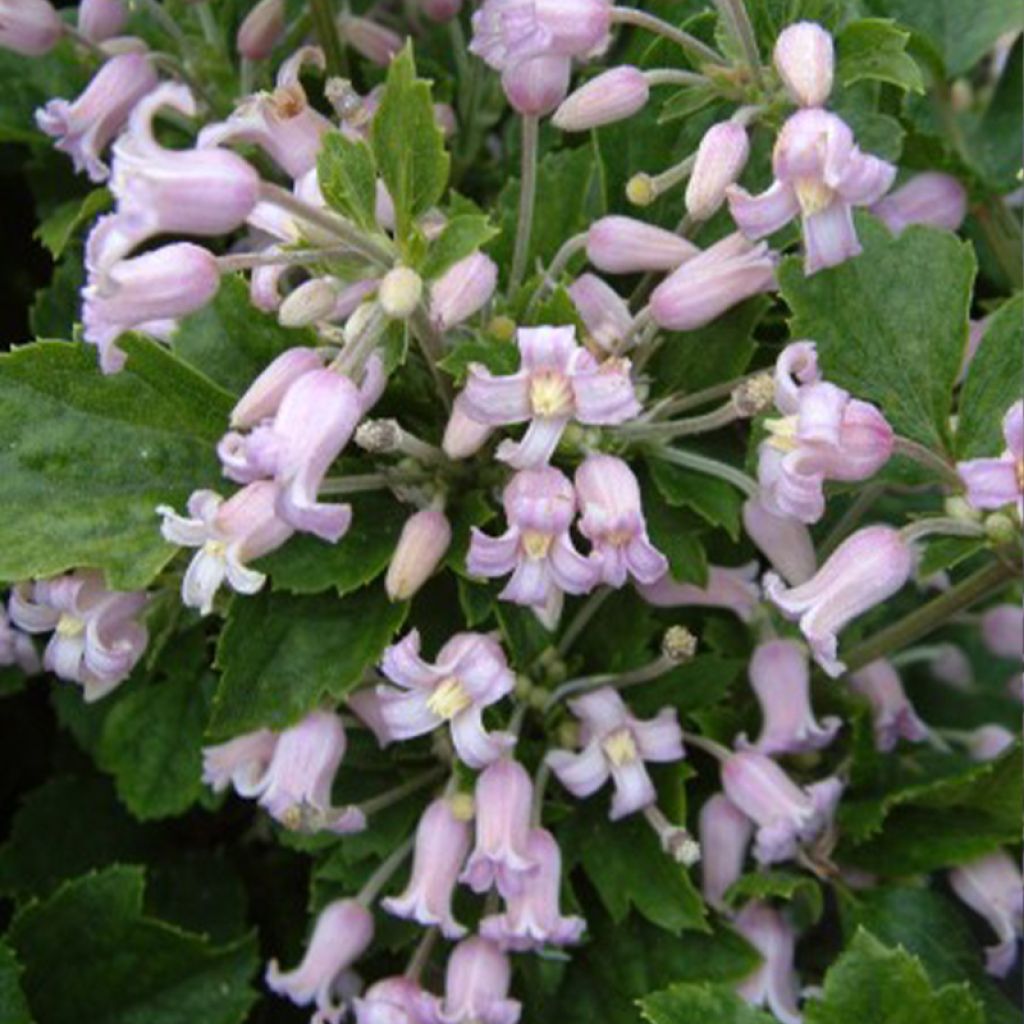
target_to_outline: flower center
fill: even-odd
[[[530,382],[530,401],[532,410],[536,416],[549,418],[567,416],[572,412],[574,403],[573,394],[569,380],[557,370],[542,370],[532,375]]]
[[[534,561],[538,561],[546,558],[550,549],[553,539],[551,535],[533,531],[526,531],[522,537],[522,547],[528,558]]]
[[[220,540],[212,539],[205,542],[202,549],[203,553],[214,559],[220,560],[224,560],[226,556],[227,546],[226,542]]]
[[[635,762],[639,756],[632,732],[627,728],[623,728],[614,732],[604,739],[602,743],[602,749],[612,764],[618,767]]]
[[[614,547],[623,547],[630,543],[632,539],[632,532],[624,529],[609,531],[603,538],[606,543]]]
[[[794,451],[798,447],[796,438],[797,426],[797,417],[793,416],[765,419],[764,425],[769,434],[767,442],[777,449],[784,452]]]
[[[830,206],[834,198],[834,191],[819,180],[812,178],[801,178],[796,181],[794,186],[797,198],[802,212],[806,218],[822,212]]]
[[[271,96],[271,103],[274,114],[281,120],[288,120],[298,116],[306,109],[307,105],[305,94],[301,87],[295,84],[278,87]]]
[[[452,676],[439,683],[427,700],[427,706],[430,711],[442,719],[447,721],[453,718],[472,704],[472,700],[465,688],[457,677]]]
[[[66,614],[62,614],[56,627],[56,633],[63,637],[75,637],[79,636],[84,632],[86,625],[82,619]]]

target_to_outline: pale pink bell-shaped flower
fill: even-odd
[[[965,738],[968,753],[973,760],[980,762],[994,760],[1016,743],[1017,735],[1010,730],[998,724],[989,724],[975,729]]]
[[[437,509],[425,509],[413,514],[405,523],[385,578],[385,588],[391,600],[396,601],[408,600],[424,585],[437,569],[448,550],[452,536],[451,526],[445,514]]]
[[[437,329],[444,332],[464,322],[481,310],[490,300],[497,284],[498,268],[492,259],[483,253],[477,252],[466,257],[451,267],[438,279],[431,284],[429,292],[429,312],[432,320]]]
[[[725,201],[727,187],[733,184],[739,177],[747,163],[750,150],[747,130],[743,125],[732,121],[716,123],[704,134],[698,147],[685,194],[686,208],[690,216],[702,222],[713,216]]]
[[[413,630],[400,641],[384,651],[380,671],[397,686],[379,686],[376,692],[381,701],[381,711],[391,739],[400,741],[427,734],[448,723],[457,754],[462,761],[474,769],[480,769],[500,758],[515,742],[505,733],[487,733],[482,718],[483,709],[499,701],[514,689],[515,678],[498,643],[491,636],[469,632],[456,634],[443,646],[434,663],[428,663],[420,656],[420,632]]]
[[[39,673],[42,667],[37,651],[29,635],[12,625],[6,608],[0,605],[0,667],[17,666],[25,675],[33,675]]]
[[[386,67],[403,46],[403,38],[392,30],[369,18],[349,15],[343,15],[337,20],[339,34],[355,51],[377,65]]]
[[[105,696],[127,678],[144,653],[148,640],[148,631],[140,616],[147,603],[145,592],[120,592],[107,590],[98,571],[82,570],[71,574],[16,587],[12,592],[8,610],[14,625],[29,633],[54,631],[43,654],[43,667],[63,679],[80,683],[86,702],[93,702]]]
[[[329,903],[319,915],[302,962],[294,970],[283,972],[275,959],[269,963],[265,978],[268,988],[299,1006],[316,1005],[311,1024],[338,1024],[346,1013],[345,994],[355,988],[351,966],[370,946],[374,933],[373,914],[356,900],[344,899]]]
[[[917,715],[904,690],[899,674],[889,661],[880,659],[851,674],[851,688],[866,698],[871,706],[876,747],[881,751],[890,752],[895,748],[901,738],[916,743],[927,739],[930,731]]]
[[[981,623],[982,638],[988,650],[997,656],[1005,659],[1020,660],[1024,655],[1024,609],[1020,604],[1006,604],[996,606],[985,611],[982,616]]]
[[[802,1018],[798,1009],[799,986],[794,967],[796,935],[793,928],[776,909],[764,902],[754,901],[745,906],[734,919],[734,927],[761,955],[762,961],[755,971],[737,985],[736,992],[750,1005],[767,1007],[775,1019],[783,1024],[801,1024]]]
[[[533,788],[530,777],[519,763],[509,758],[502,758],[488,766],[478,777],[475,791],[476,827],[476,844],[459,879],[476,893],[483,893],[495,886],[506,899],[521,893],[531,877],[537,873],[539,867],[529,850]]]
[[[0,47],[28,57],[40,56],[50,51],[63,34],[63,23],[49,0],[0,0]]]
[[[799,215],[802,222],[805,247],[805,272],[809,275],[857,256],[862,250],[853,224],[852,207],[873,205],[890,189],[897,169],[881,159],[861,152],[854,142],[852,131],[838,116],[819,108],[800,110],[782,126],[773,152],[774,185],[756,198],[735,184],[726,191],[731,212],[740,230],[750,238],[758,239],[774,233]]]
[[[634,718],[618,693],[609,686],[569,701],[569,706],[580,721],[582,750],[576,753],[563,750],[551,751],[546,758],[547,763],[563,785],[576,797],[585,798],[596,792],[611,778],[615,789],[611,805],[610,818],[614,821],[652,805],[656,799],[656,792],[643,762],[668,763],[684,758],[682,736],[675,709],[663,708],[655,718],[645,721]]]
[[[179,516],[170,506],[158,506],[156,512],[164,518],[161,533],[171,543],[198,549],[185,575],[182,586],[182,599],[186,606],[197,608],[203,616],[212,612],[214,596],[225,581],[237,592],[245,594],[257,593],[265,584],[266,576],[248,567],[247,563],[275,550],[292,536],[294,528],[276,513],[279,488],[271,481],[257,481],[245,487],[226,501],[210,490],[195,491],[188,501],[188,517]]]
[[[591,225],[586,236],[586,250],[589,261],[602,272],[616,274],[627,274],[674,270],[686,261],[698,255],[701,250],[674,232],[628,217],[613,215],[600,218]]]
[[[699,819],[699,832],[701,851],[702,893],[706,902],[721,913],[726,912],[725,893],[742,876],[744,863],[754,828],[753,823],[724,794],[720,793],[708,799],[701,808]]]
[[[836,778],[831,777],[806,787],[800,787],[770,758],[749,749],[733,754],[722,764],[721,777],[726,796],[758,826],[755,838],[754,855],[759,864],[765,865],[791,859],[801,845],[812,842],[830,826],[844,785]]]
[[[553,111],[565,98],[569,88],[571,73],[571,59],[560,56],[538,56],[518,63],[502,72],[501,80],[506,97],[514,110],[523,115],[541,117]]]
[[[534,828],[530,832],[527,850],[538,866],[537,873],[529,878],[521,892],[508,898],[504,912],[486,917],[480,922],[480,934],[505,950],[523,952],[540,949],[546,946],[563,946],[578,943],[587,923],[578,916],[563,917],[560,910],[561,854],[557,841],[546,829]]]
[[[779,574],[792,585],[806,582],[814,573],[818,565],[812,537],[805,524],[795,517],[778,515],[766,508],[762,497],[747,499],[742,511],[744,529],[750,538]]]
[[[911,224],[922,224],[954,231],[958,230],[966,216],[968,199],[966,190],[956,178],[940,172],[925,172],[915,176],[871,207],[870,212],[883,221],[894,234],[899,235]]]
[[[576,550],[569,532],[576,510],[576,498],[572,484],[559,470],[549,467],[518,472],[505,489],[503,501],[508,527],[504,535],[494,538],[473,527],[466,567],[471,575],[490,578],[512,574],[512,578],[499,595],[501,599],[531,607],[549,629],[554,628],[560,618],[564,593],[581,594],[589,592],[598,582],[599,568]]]
[[[650,95],[650,86],[647,76],[637,68],[627,65],[622,65],[599,74],[577,89],[562,102],[552,119],[554,126],[564,131],[573,132],[585,131],[628,118],[646,105]]]
[[[436,926],[447,939],[460,939],[466,934],[466,929],[454,918],[451,905],[453,893],[470,847],[471,836],[468,822],[456,814],[449,798],[439,798],[429,805],[420,819],[417,829],[411,879],[402,896],[384,898],[382,905],[385,910],[398,917],[413,920],[426,927]]]
[[[831,34],[815,22],[801,21],[788,26],[779,34],[773,53],[774,65],[791,99],[799,106],[813,108],[824,106],[832,89],[834,69],[834,47]]]
[[[460,942],[453,950],[448,960],[444,998],[427,1000],[423,1007],[423,1024],[518,1024],[522,1009],[520,1002],[508,998],[511,981],[511,966],[507,956],[493,943],[484,938],[474,936]]]
[[[973,507],[982,510],[997,509],[1011,503],[1015,504],[1019,515],[1024,515],[1024,401],[1017,401],[1008,410],[1003,421],[1003,434],[1007,448],[999,458],[981,458],[960,462],[957,467],[960,476],[967,489],[966,498]]]
[[[103,182],[110,172],[100,155],[123,127],[137,102],[158,85],[158,76],[147,53],[124,53],[105,62],[76,101],[54,98],[36,112],[36,122],[40,130],[57,140],[56,148],[72,157],[76,172],[85,172],[93,182]]]
[[[986,968],[989,974],[1004,978],[1012,969],[1018,957],[1018,944],[1021,937],[1024,914],[1024,885],[1019,864],[1005,851],[1000,850],[953,869],[949,874],[949,882],[955,893],[966,905],[985,918],[998,938],[998,943],[986,948]]]
[[[675,582],[669,573],[651,585],[638,585],[637,590],[648,603],[658,607],[683,607],[687,606],[719,608],[729,611],[746,623],[752,620],[760,601],[760,589],[755,581],[760,569],[755,561],[742,567],[732,568],[709,566],[707,587],[702,588],[692,584],[683,584]]]
[[[77,24],[79,32],[86,38],[95,43],[99,43],[119,35],[124,27],[128,17],[128,11],[123,0],[81,0],[78,7]]]
[[[285,0],[259,0],[242,21],[236,36],[236,48],[241,56],[251,61],[259,61],[267,59],[272,53],[274,48],[284,35],[285,27]]]
[[[463,395],[466,413],[479,422],[498,426],[529,422],[528,430],[520,442],[504,441],[498,448],[496,457],[518,469],[537,468],[550,460],[568,423],[573,420],[590,425],[616,425],[632,418],[641,410],[630,377],[630,362],[612,357],[600,363],[576,341],[574,327],[521,328],[516,336],[521,356],[521,368],[515,375],[495,376],[479,364],[471,364]]]
[[[764,582],[766,596],[791,620],[797,620],[818,664],[833,678],[843,673],[845,666],[837,657],[838,634],[846,624],[898,592],[911,576],[914,564],[914,553],[897,529],[878,525],[861,529],[842,542],[815,575],[808,582],[788,589],[774,572],[766,574]]]
[[[762,733],[752,745],[742,733],[735,742],[739,748],[747,747],[767,755],[793,754],[822,749],[831,743],[841,726],[841,720],[833,716],[827,717],[819,724],[815,718],[810,698],[810,672],[807,655],[801,645],[789,640],[779,639],[762,643],[755,649],[749,664],[749,679],[761,709],[763,720]]]
[[[232,410],[230,421],[232,427],[238,429],[250,428],[275,415],[288,389],[301,377],[308,373],[323,368],[323,360],[313,348],[296,347],[285,351],[275,358],[252,383]]]
[[[651,295],[650,312],[655,322],[666,329],[677,331],[695,330],[713,321],[730,308],[752,296],[777,289],[776,274],[777,256],[769,250],[766,243],[752,243],[737,233],[725,237],[705,251],[685,262],[658,286]]]
[[[617,588],[622,587],[630,577],[641,583],[654,583],[669,570],[668,561],[650,542],[643,513],[639,484],[627,463],[617,457],[595,453],[587,457],[577,470],[575,477],[576,494],[580,510],[579,530],[594,545],[589,558],[599,565],[602,583]]]
[[[417,982],[405,976],[395,976],[373,983],[363,995],[352,1000],[356,1024],[422,1024],[424,1000],[430,999]]]
[[[277,743],[278,735],[268,729],[260,729],[237,737],[224,743],[202,748],[203,766],[202,781],[218,794],[232,787],[238,795],[244,798],[255,798],[262,790],[267,770],[272,760]]]
[[[449,459],[456,460],[468,458],[477,453],[487,442],[495,430],[488,424],[482,423],[472,418],[466,410],[466,402],[461,394],[455,399],[442,441],[442,448]]]
[[[569,287],[568,292],[585,327],[589,338],[602,350],[608,352],[616,350],[628,335],[632,327],[634,318],[625,300],[605,282],[593,274],[587,273],[582,275]]]

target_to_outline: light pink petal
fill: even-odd
[[[958,463],[958,472],[967,488],[967,501],[977,509],[997,509],[1018,499],[1021,492],[1014,463],[1008,459],[985,458]]]
[[[381,670],[392,682],[408,689],[432,690],[443,679],[445,674],[423,660],[420,654],[421,639],[418,630],[412,629],[402,640],[386,649],[382,657]]]
[[[598,569],[595,564],[577,552],[568,533],[564,533],[555,539],[549,554],[551,573],[558,586],[567,593],[579,595],[590,592],[598,582]]]
[[[667,558],[651,544],[646,534],[633,538],[625,549],[626,561],[630,574],[639,582],[643,584],[653,584],[668,572],[669,566]]]
[[[487,732],[483,726],[481,707],[473,705],[454,717],[451,722],[452,739],[459,758],[467,765],[475,770],[481,770],[501,757],[515,745],[515,738],[508,733],[500,732]]]
[[[524,560],[518,564],[511,579],[501,593],[500,598],[514,603],[542,608],[548,603],[552,593],[557,591],[547,561]]]
[[[844,201],[854,206],[868,206],[878,201],[892,187],[898,169],[893,165],[872,155],[861,153],[858,149],[849,159],[836,189]]]
[[[577,420],[582,423],[596,425],[612,425],[622,423],[637,416],[641,408],[636,396],[629,374],[629,363],[618,360],[607,360],[596,371],[578,374],[572,378]]]
[[[596,741],[591,743],[577,754],[561,750],[552,751],[547,755],[546,762],[565,788],[577,797],[584,798],[594,794],[609,778],[608,767],[598,741]]]
[[[800,208],[795,192],[790,185],[777,181],[766,191],[758,196],[753,196],[740,186],[730,186],[726,191],[730,212],[741,232],[750,239],[759,239],[775,233],[797,216]]]
[[[803,229],[806,252],[805,259],[805,272],[809,275],[826,268],[836,266],[860,254],[862,250],[854,226],[851,207],[842,201],[836,200],[826,209],[803,219]]]
[[[657,797],[654,787],[646,768],[640,759],[621,765],[613,765],[610,771],[616,788],[612,799],[610,816],[611,820],[618,820],[654,803]]]
[[[428,696],[423,690],[404,691],[382,686],[377,690],[381,700],[381,715],[389,734],[396,740],[406,740],[430,733],[444,721],[427,706]]]
[[[592,737],[602,737],[628,724],[628,710],[620,694],[610,686],[601,688],[569,701],[569,706],[575,716],[582,721],[584,729],[584,743]]]
[[[460,397],[464,412],[477,422],[493,426],[514,424],[529,420],[532,414],[530,399],[528,374],[521,372],[506,376],[495,376],[483,367],[475,364],[470,366],[466,386]]]
[[[554,369],[564,372],[568,369],[570,359],[579,347],[576,341],[574,327],[551,327],[523,328],[518,331],[517,339],[521,354],[523,369],[531,373],[541,369]]]
[[[496,451],[496,457],[516,469],[528,469],[540,467],[548,463],[556,449],[568,422],[566,418],[537,418],[532,419],[522,439],[518,442],[507,440],[501,442]]]
[[[1008,451],[1016,461],[1024,460],[1024,401],[1017,401],[1008,411],[1003,422],[1003,431]]]
[[[685,756],[681,733],[675,709],[665,708],[653,719],[648,721],[634,721],[631,726],[641,758],[646,761],[669,763],[680,760]]]
[[[467,558],[467,570],[472,576],[489,577],[497,577],[507,575],[515,569],[518,557],[520,535],[516,529],[510,530],[500,537],[491,537],[474,526],[471,536],[471,543]]]

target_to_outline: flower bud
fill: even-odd
[[[0,47],[25,56],[39,56],[48,52],[61,38],[63,27],[60,17],[48,0],[0,0]]]
[[[587,256],[592,264],[606,273],[628,274],[652,271],[672,271],[700,252],[694,245],[673,232],[630,218],[619,216],[607,216],[593,223],[587,234]]]
[[[868,700],[873,714],[873,724],[876,748],[884,752],[892,752],[901,738],[911,742],[921,742],[928,738],[929,730],[917,715],[905,692],[899,675],[890,662],[880,658],[851,675],[850,683],[853,690]]]
[[[998,724],[988,724],[971,731],[966,738],[966,744],[969,755],[974,760],[980,762],[994,760],[1004,752],[1012,747],[1016,741],[1016,734],[1010,730]]]
[[[407,601],[418,591],[434,572],[448,550],[451,540],[451,527],[445,515],[439,510],[427,509],[416,513],[406,521],[386,576],[385,587],[391,601]]]
[[[232,411],[230,423],[233,428],[242,429],[254,426],[262,420],[274,416],[285,394],[294,382],[307,373],[322,368],[322,360],[313,349],[297,347],[286,351],[270,363],[249,387]]]
[[[285,27],[285,0],[260,0],[241,23],[236,38],[237,50],[241,56],[251,61],[260,61],[268,58],[283,35]]]
[[[686,189],[685,198],[686,210],[695,220],[702,221],[709,219],[724,203],[726,189],[736,181],[747,163],[750,148],[746,129],[738,123],[727,121],[712,126],[704,135],[697,150],[694,166]]]
[[[556,108],[566,96],[570,82],[571,62],[568,58],[560,56],[537,56],[511,67],[502,74],[502,84],[508,101],[517,112],[523,115],[538,117],[546,115]]]
[[[870,212],[883,221],[895,235],[899,235],[907,227],[913,224],[923,224],[955,231],[960,227],[967,213],[967,192],[958,180],[949,175],[938,172],[925,172],[914,177],[870,208]]]
[[[450,459],[457,460],[471,457],[486,444],[494,428],[487,424],[483,424],[473,419],[465,412],[465,404],[459,396],[455,401],[447,424],[442,442],[442,449]]]
[[[623,120],[643,108],[649,100],[650,86],[643,72],[634,67],[623,65],[600,74],[572,93],[559,107],[552,119],[554,126],[564,131],[578,132]]]
[[[493,260],[481,252],[476,252],[453,265],[437,280],[430,286],[430,316],[436,327],[442,332],[460,324],[474,315],[490,301],[497,283],[498,269]]]
[[[289,294],[282,303],[278,312],[278,320],[282,326],[295,328],[307,326],[327,319],[334,311],[338,295],[337,287],[333,279],[320,277],[305,282]]]
[[[817,564],[813,541],[809,531],[803,522],[795,518],[777,515],[767,509],[759,498],[750,498],[743,506],[743,526],[749,537],[769,561],[775,570],[792,586],[805,582],[814,574]]]
[[[356,16],[342,15],[338,20],[338,30],[343,39],[357,52],[375,64],[386,67],[397,52],[402,49],[403,39],[398,34],[368,18]]]
[[[625,300],[607,284],[595,275],[588,273],[580,276],[568,289],[568,293],[593,342],[606,353],[616,348],[628,334],[633,324],[633,317]]]
[[[832,36],[823,28],[814,22],[798,22],[787,27],[778,37],[774,51],[774,61],[776,69],[791,98],[796,104],[806,107],[819,107],[824,105],[832,89],[834,65],[834,50]]]
[[[419,275],[410,268],[399,266],[388,272],[381,281],[378,293],[378,301],[386,316],[394,320],[406,320],[415,310],[423,293],[423,282]]]
[[[702,892],[707,903],[720,912],[725,910],[724,897],[729,888],[740,878],[754,827],[752,821],[744,814],[723,794],[719,793],[707,800],[701,810],[699,818],[700,844],[703,852],[702,867]]]
[[[126,22],[128,13],[123,0],[81,0],[78,10],[77,19],[78,30],[86,38],[95,43],[99,43],[116,36],[121,32]]]
[[[998,850],[959,866],[949,873],[949,883],[956,895],[970,908],[985,918],[998,940],[996,944],[986,947],[986,971],[997,977],[1005,977],[1013,967],[1017,959],[1024,915],[1024,885],[1019,864],[1004,850]]]
[[[436,22],[446,22],[456,17],[461,10],[463,4],[462,0],[420,0],[419,6],[427,17]]]

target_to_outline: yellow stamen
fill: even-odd
[[[638,760],[638,751],[632,734],[629,729],[624,728],[609,735],[602,743],[602,749],[612,764],[618,767],[632,763]]]
[[[1018,489],[1024,492],[1024,460],[1018,460],[1015,465],[1016,478]]]
[[[806,218],[822,212],[832,204],[835,192],[819,180],[811,178],[797,179],[794,186],[797,198],[802,212]]]
[[[226,542],[218,540],[209,540],[203,546],[203,552],[212,558],[221,559],[225,557],[227,549]]]
[[[441,681],[427,700],[427,706],[430,711],[444,720],[450,720],[470,706],[473,701],[458,678],[453,676]]]
[[[456,820],[460,821],[467,822],[473,819],[475,812],[475,804],[473,796],[468,793],[456,793],[450,798],[449,803],[452,815]]]
[[[82,634],[86,628],[83,620],[67,614],[63,614],[59,620],[56,629],[56,633],[63,637],[76,637]]]
[[[793,416],[780,418],[766,419],[764,425],[769,435],[767,439],[768,443],[780,451],[787,452],[795,450],[797,446],[796,434],[797,430],[797,418]]]
[[[569,382],[565,376],[554,370],[542,370],[533,375],[530,382],[530,403],[534,414],[541,417],[557,417],[570,415],[573,408],[573,393]]]
[[[522,548],[529,559],[536,561],[546,558],[550,549],[553,539],[551,535],[538,532],[528,531],[522,535]]]

